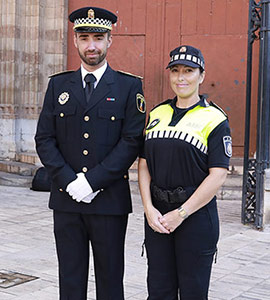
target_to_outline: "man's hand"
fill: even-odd
[[[66,190],[72,198],[78,202],[82,201],[84,198],[93,193],[94,194],[93,191],[90,185],[85,177],[84,173],[78,173],[77,175],[77,179],[68,184]],[[94,196],[92,199],[96,196],[95,195]]]
[[[87,203],[91,203],[92,201],[100,191],[101,190],[97,190],[99,191],[93,192],[81,200],[83,202]]]

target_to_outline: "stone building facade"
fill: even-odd
[[[16,160],[23,153],[34,153],[35,149],[33,137],[36,129],[36,125],[38,116],[43,100],[48,81],[48,76],[53,73],[66,69],[67,53],[66,54],[67,28],[68,0],[0,0],[0,9],[1,13],[0,24],[0,160]]]

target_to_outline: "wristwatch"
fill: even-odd
[[[178,210],[179,216],[185,220],[187,218],[188,218],[189,215],[188,214],[182,206],[178,208]]]

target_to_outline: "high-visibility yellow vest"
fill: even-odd
[[[215,107],[208,104],[206,107],[199,105],[188,111],[180,121],[174,126],[169,126],[170,122],[171,122],[174,111],[170,103],[159,105],[150,112],[148,125],[146,129],[146,139],[159,138],[174,138],[182,140],[192,144],[203,152],[207,154],[208,138],[209,134],[221,123],[228,118],[220,110]]]

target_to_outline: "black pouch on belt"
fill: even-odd
[[[151,194],[154,201],[162,201],[170,204],[179,203],[184,203],[188,198],[186,191],[183,187],[179,187],[173,190],[167,190],[157,187],[152,181],[150,187],[151,191]]]

